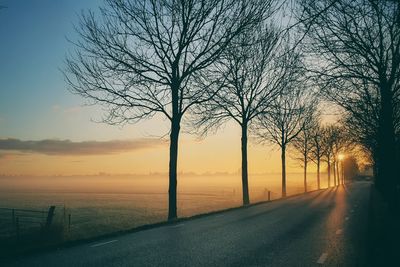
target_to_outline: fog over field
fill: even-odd
[[[21,209],[28,209],[47,210],[50,205],[56,205],[56,214],[61,221],[64,213],[64,206],[67,214],[71,214],[71,229],[66,238],[75,239],[90,237],[115,231],[129,229],[146,224],[164,221],[168,211],[168,174],[155,173],[146,175],[112,175],[102,174],[86,176],[0,176],[0,199],[1,207]],[[240,174],[219,173],[211,174],[199,174],[181,173],[178,185],[178,199],[179,217],[185,217],[228,208],[241,206],[242,202]],[[268,190],[271,190],[271,199],[280,198],[280,173],[250,174],[249,184],[251,202],[265,201],[268,197]],[[288,173],[288,194],[303,193],[302,180],[302,173]],[[309,173],[309,190],[316,189],[316,177],[315,173]],[[322,174],[322,187],[326,187],[326,175]]]
[[[153,173],[145,175],[133,174],[126,174],[116,175],[101,173],[96,175],[52,176],[14,176],[4,175],[0,176],[0,191],[4,193],[27,193],[31,192],[40,193],[167,193],[168,189],[168,174],[164,173]],[[188,173],[181,173],[178,187],[180,193],[214,193],[224,191],[231,191],[236,190],[238,195],[240,192],[241,182],[239,173],[206,173],[202,174]],[[250,174],[249,184],[251,189],[257,191],[267,189],[275,193],[279,193],[281,184],[280,173],[263,173],[261,174]],[[288,186],[290,191],[303,190],[303,174],[299,173],[288,173]],[[309,189],[314,189],[316,186],[316,173],[308,173],[309,185]],[[325,176],[323,173],[322,178],[322,187],[326,186]]]

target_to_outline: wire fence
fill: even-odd
[[[20,209],[0,207],[0,237],[6,237],[15,236],[18,238],[24,234],[39,231],[37,232],[42,232],[51,227],[54,218],[55,212],[55,206],[51,206],[47,209],[40,210],[38,209]]]

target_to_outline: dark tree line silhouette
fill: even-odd
[[[400,178],[398,166],[399,158],[399,122],[400,36],[400,2],[391,0],[317,0],[298,1],[298,15],[301,19],[301,28],[306,37],[304,43],[310,57],[309,72],[312,73],[324,96],[344,109],[347,114],[347,122],[354,125],[347,128],[369,152],[374,162],[374,169],[375,183],[378,189],[383,192],[388,201],[395,206],[399,206],[400,184]]]
[[[248,158],[247,147],[250,134],[259,142],[276,144],[280,149],[282,166],[282,197],[286,196],[286,149],[296,152],[294,157],[301,162],[304,173],[304,191],[307,191],[307,173],[310,162],[315,163],[317,187],[321,188],[321,165],[326,162],[328,175],[328,186],[345,184],[345,177],[339,166],[341,153],[361,146],[370,156],[374,164],[376,184],[394,204],[400,187],[397,169],[400,131],[399,85],[400,69],[400,14],[398,1],[356,0],[279,1],[275,0],[202,0],[107,0],[100,13],[84,12],[76,28],[81,37],[75,44],[75,51],[66,58],[65,76],[72,92],[81,95],[91,103],[100,104],[106,109],[104,122],[112,124],[131,123],[151,118],[156,114],[162,114],[170,121],[169,188],[169,220],[177,219],[177,176],[179,136],[182,122],[186,119],[190,128],[202,136],[216,131],[228,120],[235,121],[241,130],[241,165],[243,205],[250,204],[248,181]],[[338,105],[343,110],[340,123],[323,123],[320,99]],[[288,6],[292,7],[291,19],[284,23],[281,18]]]

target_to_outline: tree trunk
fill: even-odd
[[[330,158],[328,158],[327,163],[328,171],[327,169],[328,173],[328,187],[331,187],[331,167]]]
[[[179,120],[174,121],[174,118],[171,125],[170,142],[170,150],[169,173],[169,205],[168,220],[173,220],[177,218],[177,171],[178,149],[178,141],[179,137],[180,125]]]
[[[285,145],[282,145],[281,150],[281,155],[282,173],[282,197],[286,197],[286,157],[285,153],[286,147]]]
[[[342,181],[343,185],[344,185],[346,181],[345,176],[345,168],[344,161],[342,161]]]
[[[317,181],[318,191],[320,188],[320,159],[318,156],[317,161]],[[328,187],[329,185],[329,180],[328,181]],[[327,178],[329,179],[329,177]]]
[[[394,126],[392,94],[390,88],[386,83],[382,82],[381,89],[380,87],[381,100],[378,136],[378,175],[379,185],[386,198],[394,208],[396,202],[397,188],[400,184],[399,179],[399,175],[396,171],[396,166],[397,158]]]
[[[305,156],[304,161],[304,192],[307,192],[307,160]]]
[[[247,205],[251,202],[249,200],[248,179],[248,171],[247,150],[247,123],[243,122],[242,126],[241,124],[242,130],[241,144],[242,162],[242,187],[243,205]]]
[[[376,154],[376,151],[373,151],[372,155],[373,159],[373,177],[375,186],[378,190],[380,187],[379,185],[380,181],[380,180],[376,178],[379,176],[378,173],[378,158]]]
[[[171,122],[170,143],[169,176],[169,199],[168,220],[173,220],[177,218],[177,172],[178,150],[178,143],[179,139],[180,125],[181,115],[179,111],[179,83],[173,78],[173,83],[171,87],[172,95],[172,117]]]
[[[337,186],[336,173],[336,161],[333,161],[333,167],[334,181],[334,186]]]

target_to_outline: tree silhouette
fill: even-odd
[[[328,169],[328,187],[331,183],[331,172],[333,169],[334,186],[336,186],[343,182],[340,181],[340,173],[338,172],[339,156],[342,153],[351,151],[354,148],[349,138],[345,129],[342,125],[335,124],[331,124],[324,127],[323,132],[322,142],[323,152],[324,150],[323,158],[326,163],[327,161]]]
[[[111,124],[130,123],[153,117],[156,113],[163,114],[170,122],[169,183],[169,220],[177,218],[177,174],[178,142],[183,116],[194,106],[210,99],[205,89],[197,86],[196,81],[215,62],[230,43],[238,34],[251,28],[262,20],[266,11],[270,5],[270,1],[252,0],[248,1],[218,0],[190,1],[160,0],[137,1],[121,0],[106,0],[106,4],[98,18],[93,12],[84,13],[77,28],[80,38],[76,43],[76,52],[67,58],[65,75],[72,92],[81,95],[92,103],[102,105],[107,112],[103,121]]]
[[[322,137],[321,141],[322,141],[323,152],[322,157],[321,159],[327,163],[328,181],[328,187],[332,186],[331,185],[331,180],[332,162],[334,157],[333,152],[333,147],[334,131],[334,127],[333,125],[329,125],[324,127],[323,126],[321,133],[322,133]],[[334,186],[336,186],[336,179],[334,179]]]
[[[274,99],[268,112],[260,114],[257,121],[255,135],[262,141],[268,141],[279,146],[281,150],[282,176],[282,197],[286,197],[286,151],[287,147],[300,133],[303,129],[308,105],[307,100],[307,90],[301,86],[301,74],[296,67],[300,65],[299,62],[298,54],[294,54],[288,53],[287,56],[292,55],[292,62],[286,61],[287,66],[292,70],[285,78],[286,82],[284,92]]]
[[[207,78],[222,82],[214,83],[221,88],[218,90],[211,90],[210,95],[217,91],[210,100],[197,110],[197,126],[201,128],[204,134],[211,130],[217,130],[219,126],[229,120],[235,121],[241,128],[242,185],[243,195],[243,205],[249,204],[248,179],[248,158],[247,153],[248,131],[253,120],[268,109],[271,103],[283,90],[283,86],[282,82],[287,74],[288,68],[282,66],[279,56],[279,47],[280,37],[273,25],[263,25],[240,35],[230,46],[224,53],[213,72]]]
[[[320,177],[321,169],[321,162],[322,162],[326,147],[324,145],[324,128],[321,126],[320,115],[318,112],[316,112],[312,114],[314,115],[312,118],[313,123],[313,127],[311,129],[311,143],[310,160],[314,162],[316,164],[317,168],[317,188],[320,189],[321,187]],[[328,183],[328,188],[330,185],[328,181]]]
[[[394,204],[400,179],[398,174],[395,125],[399,102],[400,80],[400,2],[385,0],[362,0],[358,1],[346,0],[307,0],[298,2],[300,7],[299,11],[303,28],[303,32],[307,34],[306,43],[309,49],[310,61],[310,70],[314,75],[316,83],[320,86],[326,98],[338,104],[358,120],[362,119],[359,113],[360,107],[376,110],[378,117],[376,132],[375,162],[376,166],[376,184]]]
[[[342,122],[349,137],[353,143],[358,144],[362,146],[364,151],[372,161],[373,165],[374,174],[377,173],[376,168],[378,159],[377,150],[377,138],[378,120],[377,113],[371,111],[367,109],[364,109],[364,113],[358,112],[359,116],[355,116],[354,114],[350,113],[346,113],[342,120]]]
[[[302,163],[303,171],[303,175],[304,191],[307,192],[307,170],[309,161],[313,160],[313,153],[314,145],[313,141],[315,130],[317,126],[317,122],[315,121],[316,105],[315,103],[312,103],[310,107],[307,107],[307,110],[303,116],[307,118],[304,122],[303,128],[297,136],[292,142],[292,146],[299,156],[294,158]],[[318,175],[318,189],[320,189],[319,174]]]
[[[347,156],[342,162],[343,174],[343,178],[345,184],[347,180],[352,180],[358,176],[360,171],[359,169],[359,165],[356,158],[352,155]]]

